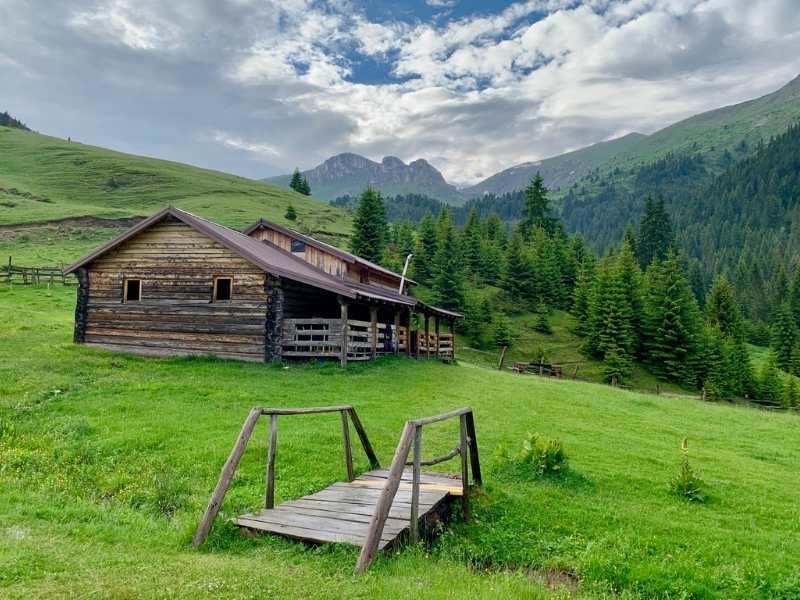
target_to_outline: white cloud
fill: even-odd
[[[15,69],[35,74],[72,94],[62,95],[76,127],[118,120],[124,109],[129,129],[102,128],[95,142],[109,143],[113,132],[126,142],[115,144],[146,153],[166,147],[178,149],[169,158],[192,160],[200,149],[182,129],[192,127],[195,138],[205,131],[209,157],[236,149],[232,163],[256,175],[267,159],[278,168],[309,167],[334,153],[349,150],[377,158],[389,153],[405,160],[426,156],[452,180],[466,183],[518,162],[536,160],[634,130],[648,132],[696,112],[748,99],[775,89],[800,72],[800,11],[795,0],[533,0],[516,2],[500,12],[425,21],[369,16],[350,0],[69,0],[43,15],[23,0],[0,1],[0,76]],[[39,129],[53,111],[40,99],[51,91],[19,85],[8,93],[21,106],[41,107],[27,121]],[[149,144],[141,123],[171,139]],[[453,0],[427,0],[445,9]],[[84,122],[73,120],[84,111]]]

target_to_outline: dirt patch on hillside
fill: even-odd
[[[79,230],[99,228],[129,228],[146,217],[105,218],[89,216],[82,217],[71,217],[49,220],[15,224],[0,224],[0,238],[11,238],[20,233],[34,233],[48,229]]]

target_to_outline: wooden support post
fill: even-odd
[[[410,307],[407,312],[407,318],[406,341],[406,353],[408,357],[411,357],[412,351],[411,332],[413,313]]]
[[[192,540],[193,546],[197,547],[205,540],[217,515],[232,478],[258,419],[261,414],[261,409],[252,409],[247,417],[235,444],[221,472],[219,480],[211,497],[203,517]]]
[[[474,414],[471,411],[466,414],[466,421],[467,433],[470,450],[470,460],[473,480],[478,485],[482,485],[482,477],[479,459],[478,447],[476,437],[474,418]]]
[[[348,305],[347,301],[340,297],[339,300],[340,305],[341,331],[342,340],[341,342],[340,363],[342,368],[346,368],[348,359],[349,334],[348,313]]]
[[[348,420],[348,411],[343,409],[340,413],[341,417],[342,426],[343,444],[344,456],[347,474],[347,481],[350,482],[354,480],[354,474],[353,463]]]
[[[419,539],[419,503],[420,483],[421,461],[421,448],[422,426],[416,426],[414,429],[413,454],[412,487],[412,493],[410,513],[410,543],[413,544],[417,543]]]
[[[363,573],[373,561],[379,545],[387,518],[395,496],[399,487],[405,464],[407,460],[413,437],[414,425],[408,421],[405,426],[397,448],[383,489],[378,499],[375,511],[372,517],[363,547],[355,570],[356,574]]]
[[[430,315],[427,313],[425,313],[424,318],[424,332],[425,338],[426,358],[430,358],[430,340],[429,323],[429,319]]]
[[[265,508],[270,509],[274,508],[274,472],[277,438],[277,419],[278,415],[272,414],[270,418],[268,447],[266,473],[266,483]]]
[[[455,323],[455,319],[450,319],[450,329],[452,340],[451,338],[452,350],[452,360],[455,361],[456,357],[456,342]]]
[[[371,355],[371,359],[375,360],[377,353],[378,329],[377,316],[378,310],[378,306],[370,305],[370,333]]]
[[[350,407],[348,410],[351,421],[361,442],[363,448],[372,469],[380,468],[380,464],[372,446],[368,438],[365,430],[354,408]]]
[[[498,370],[502,370],[504,362],[507,349],[507,346],[503,346],[501,350],[501,351],[498,363]]]
[[[435,336],[436,340],[435,345],[436,358],[441,358],[440,349],[440,319],[439,315],[435,315],[434,320]]]
[[[468,459],[468,453],[467,428],[466,413],[459,418],[460,426],[461,469],[462,481],[462,502],[463,518],[466,523],[470,517],[469,496],[469,475],[467,463]]]
[[[394,355],[399,356],[400,336],[400,330],[399,332],[400,324],[400,310],[395,308],[394,315]]]

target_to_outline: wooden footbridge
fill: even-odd
[[[482,484],[473,413],[469,407],[435,416],[407,421],[389,469],[382,469],[355,409],[350,405],[330,407],[304,408],[256,408],[252,409],[223,468],[218,482],[193,539],[193,544],[198,547],[206,539],[248,442],[259,418],[264,415],[270,418],[264,509],[236,517],[233,522],[248,533],[266,532],[313,543],[345,543],[361,546],[361,553],[355,572],[360,573],[368,568],[379,550],[397,546],[404,538],[415,544],[426,526],[447,513],[451,499],[460,496],[464,520],[469,519],[469,470],[476,485]],[[278,415],[338,413],[341,419],[344,457],[347,475],[347,482],[338,482],[319,492],[274,506],[274,481]],[[460,423],[459,442],[449,453],[429,460],[422,460],[422,434],[424,426],[457,417]],[[372,468],[356,478],[354,473],[350,437],[351,422]],[[422,468],[450,460],[460,456],[460,475],[423,472]]]

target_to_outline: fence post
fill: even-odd
[[[422,426],[417,425],[414,431],[413,454],[412,491],[410,518],[410,541],[413,545],[419,541],[419,530],[418,526],[419,516],[419,504],[420,482],[421,460],[421,448]]]
[[[469,483],[468,460],[467,426],[466,415],[462,414],[459,419],[460,423],[460,444],[461,452],[460,452],[462,480],[462,504],[463,518],[466,523],[470,517],[469,494]]]

